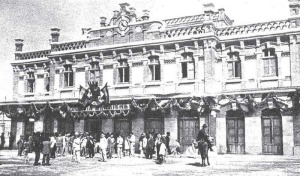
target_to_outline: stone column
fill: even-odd
[[[171,145],[175,143],[175,140],[179,138],[178,133],[178,112],[175,110],[171,109],[171,110],[170,114],[167,114],[164,118],[164,131],[165,133],[170,132],[171,139],[170,143]]]
[[[241,63],[241,81],[242,79],[241,85],[242,89],[245,89],[246,87],[246,81],[245,76],[246,78],[245,65],[246,67],[245,63],[246,65],[245,60],[245,51],[241,51],[239,55]]]
[[[278,73],[277,71],[278,75],[278,86],[281,87],[283,86],[283,82],[284,78],[282,74],[282,64],[281,59],[282,51],[276,51],[277,59],[277,69]]]
[[[100,78],[99,85],[102,86],[103,86],[103,74],[104,64],[102,63],[99,64],[100,72]]]
[[[119,64],[115,63],[113,65],[113,85],[116,85],[118,82],[118,65]]]
[[[53,131],[54,133],[58,132],[58,122],[57,118],[54,118],[54,122],[53,127],[54,127]]]
[[[129,72],[129,84],[131,85],[132,84],[132,76],[133,78],[132,71],[132,62],[128,62]],[[131,86],[129,88],[129,93],[131,96],[132,92],[132,86]]]
[[[222,89],[223,91],[226,90],[226,85],[225,81],[227,80],[227,62],[226,60],[227,56],[226,55],[222,55],[220,56],[222,60],[222,76],[223,74],[222,81],[223,79],[222,85]]]
[[[259,116],[255,117],[245,117],[245,153],[248,154],[262,154],[262,142],[261,117]]]
[[[144,118],[144,113],[142,112],[138,113],[137,116],[133,117],[132,118],[132,131],[136,138],[135,145],[136,146],[140,145],[139,144],[138,140],[142,132],[143,134],[144,130],[145,123]],[[135,147],[136,152],[138,151],[138,147]]]
[[[22,93],[25,93],[23,92],[19,92],[19,86],[18,88],[19,84],[19,79],[20,73],[17,71],[16,70],[13,74],[13,100],[17,100],[19,96],[18,95]]]
[[[294,155],[294,138],[293,125],[293,121],[294,117],[292,116],[282,116],[282,124],[283,142],[283,155],[287,155],[291,156]]]
[[[257,88],[258,88],[262,87],[260,85],[260,80],[262,76],[262,67],[263,67],[262,65],[261,58],[263,54],[260,48],[257,48],[256,52],[255,52],[257,60],[256,64],[257,76]],[[256,42],[257,47],[261,46],[260,45],[260,41],[258,38]]]
[[[219,154],[223,154],[227,153],[227,149],[226,138],[227,135],[226,130],[226,118],[224,117],[219,117],[217,118],[216,119],[216,141],[215,141],[216,143],[217,151]]]
[[[210,40],[204,40],[204,59],[205,69],[204,67],[205,73],[205,92],[208,93],[213,93],[217,91],[218,90],[218,86],[216,86],[215,72],[216,58],[217,54],[215,48],[216,41],[212,39]]]
[[[20,139],[20,135],[24,134],[25,127],[25,123],[22,121],[18,120],[17,123],[16,135],[15,138],[16,138],[16,142]]]
[[[40,118],[36,121],[34,123],[34,132],[43,132],[44,130],[44,119],[45,119],[44,115],[40,115]]]
[[[300,84],[300,66],[299,68],[300,62],[300,57],[299,53],[300,49],[300,35],[294,36],[295,35],[291,35],[290,38],[290,47],[291,71],[291,75],[292,85],[290,86],[299,86]]]

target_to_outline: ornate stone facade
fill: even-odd
[[[234,26],[232,21],[225,13],[224,9],[214,10],[214,4],[204,4],[204,14],[157,21],[150,20],[149,11],[145,10],[141,17],[137,16],[133,7],[126,3],[120,4],[120,11],[115,11],[110,21],[105,17],[101,17],[100,25],[98,29],[82,28],[84,40],[65,42],[59,41],[60,28],[51,28],[51,49],[31,52],[22,52],[23,39],[16,39],[15,61],[11,63],[14,70],[14,102],[1,103],[2,110],[12,118],[12,131],[17,137],[21,134],[35,131],[54,132],[90,131],[94,133],[107,132],[120,132],[125,135],[131,131],[138,135],[144,132],[163,133],[170,132],[173,140],[178,139],[184,148],[188,146],[196,136],[199,128],[205,123],[209,125],[209,132],[214,138],[219,153],[238,153],[300,155],[300,126],[298,111],[299,104],[298,89],[300,85],[300,73],[299,42],[300,30],[299,1],[290,0],[290,19],[238,26]],[[83,109],[77,105],[81,95],[79,86],[87,87],[89,81],[96,81],[101,88],[107,83],[111,101],[111,105],[97,109]],[[32,124],[27,119],[35,118]]]

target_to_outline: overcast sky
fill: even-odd
[[[100,16],[106,16],[109,20],[112,16],[112,10],[120,10],[119,3],[127,2],[132,6],[136,8],[138,15],[145,9],[150,10],[150,19],[166,19],[176,17],[191,15],[202,14],[203,12],[202,3],[213,2],[217,8],[225,8],[226,14],[235,21],[233,25],[261,22],[273,20],[287,19],[289,16],[288,0],[195,0],[0,0],[0,25],[1,23],[0,33],[0,101],[12,99],[12,69],[9,63],[14,60],[14,38],[21,38],[25,40],[23,50],[24,51],[47,49],[49,48],[50,31],[50,27],[59,27],[61,31],[60,41],[78,39],[81,35],[81,28],[86,27],[99,27]]]

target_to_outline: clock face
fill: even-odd
[[[120,30],[123,31],[125,31],[128,27],[128,22],[126,20],[122,20],[118,23],[120,24],[118,25]]]

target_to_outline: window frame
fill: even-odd
[[[161,81],[161,65],[159,59],[159,57],[157,56],[151,56],[147,59],[149,59],[148,66],[149,72],[150,70],[151,77],[150,81]],[[156,70],[158,70],[158,72],[157,72]],[[158,73],[158,75],[156,74]]]
[[[90,64],[91,66],[89,70],[89,80],[92,81],[97,81],[99,84],[100,78],[100,67],[98,62],[91,62]],[[98,72],[98,77],[97,75]]]
[[[64,67],[63,80],[64,87],[74,87],[74,72],[72,66],[73,65],[64,65]],[[66,82],[66,76],[68,80]],[[71,83],[73,84],[70,84]]]
[[[230,52],[226,55],[228,55],[228,58],[226,62],[227,74],[227,79],[242,79],[242,71],[241,64],[242,64],[240,59],[239,52]],[[231,69],[230,70],[229,65],[231,65]],[[230,74],[228,73],[233,72]],[[230,71],[231,70],[233,71]]]
[[[262,63],[262,73],[263,77],[274,77],[278,76],[278,63],[277,57],[275,52],[275,48],[267,48],[263,50],[263,57],[261,58],[263,62]],[[268,70],[268,73],[266,73],[266,70]]]
[[[35,77],[34,72],[27,72],[28,78],[27,76],[27,80],[26,93],[34,93],[35,83]],[[29,91],[30,90],[32,91]]]
[[[195,78],[196,71],[195,70],[195,61],[193,55],[193,53],[183,53],[182,56],[182,58],[180,62],[181,62],[181,79],[194,80]],[[193,75],[190,75],[189,72],[189,64],[192,64],[193,68]],[[185,70],[183,70],[183,66],[185,63],[186,67]],[[182,71],[185,71],[185,75],[184,72]]]
[[[122,59],[117,62],[119,62],[118,67],[118,83],[122,84],[125,83],[129,83],[130,81],[130,70],[129,65],[127,61],[127,59]]]

